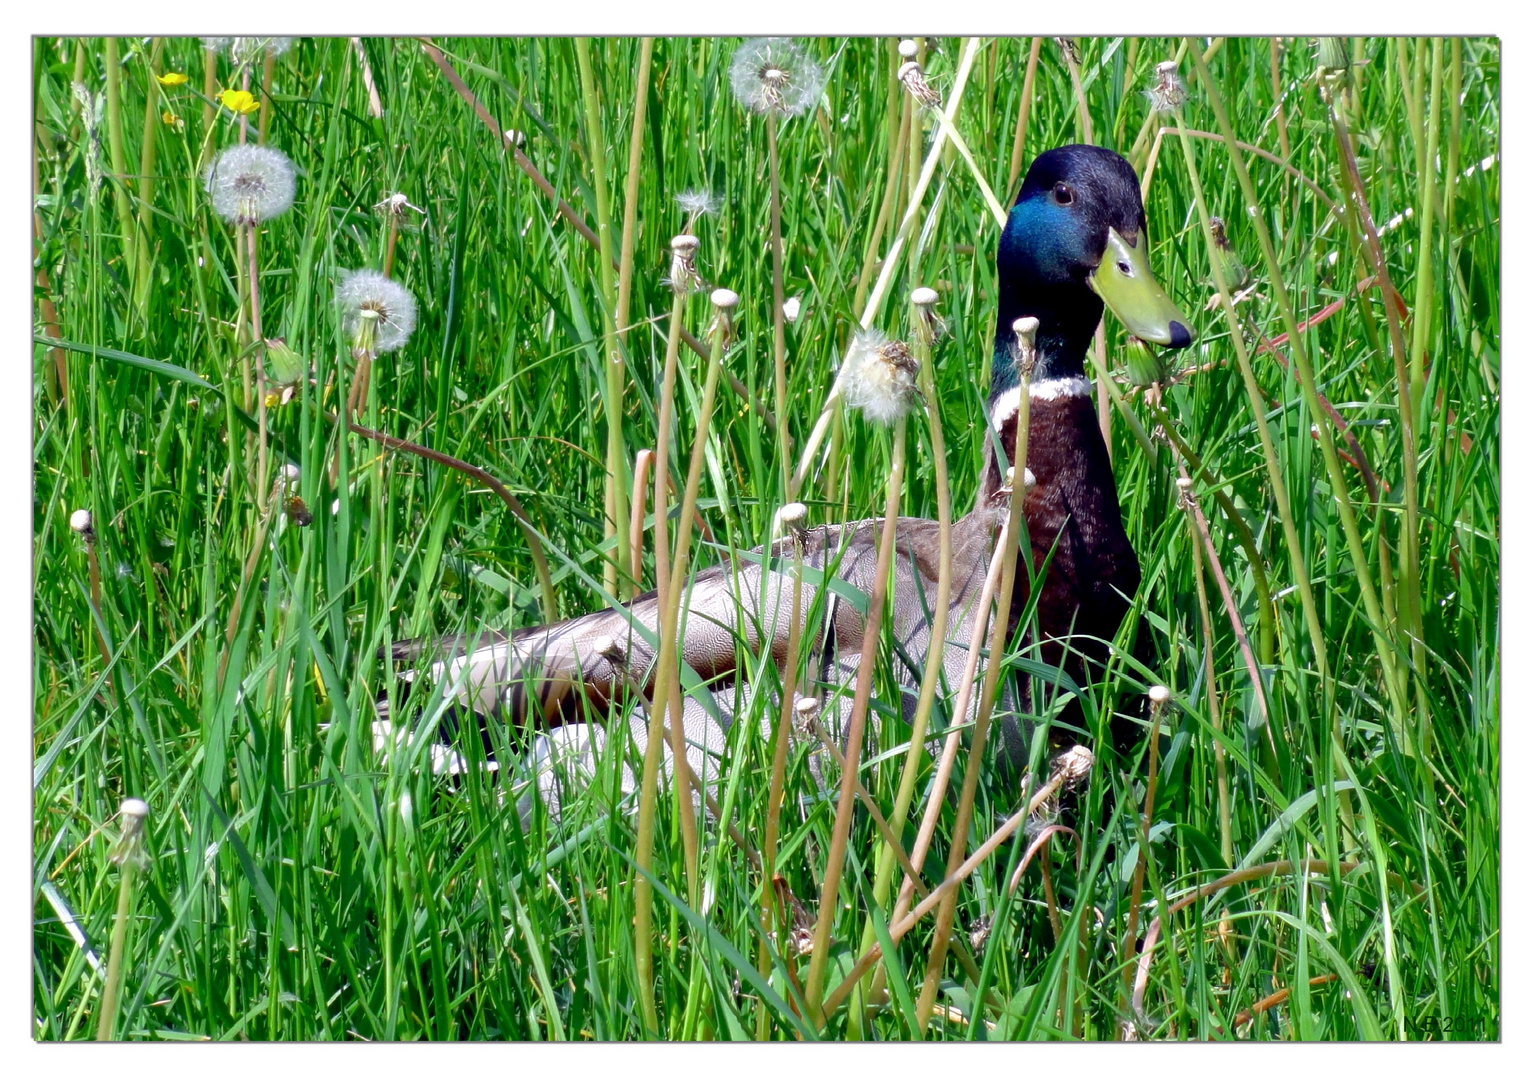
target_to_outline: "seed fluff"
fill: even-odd
[[[376,355],[394,351],[405,345],[415,328],[417,315],[416,300],[408,289],[376,271],[361,268],[343,278],[336,289],[336,301],[341,311],[341,323],[344,334],[357,346],[364,322],[372,322],[372,342],[361,345]]]
[[[850,407],[860,409],[871,423],[889,425],[910,411],[917,397],[916,375],[919,368],[904,342],[891,340],[878,330],[861,330],[856,336],[852,353],[841,372],[846,402]]]
[[[272,147],[243,144],[226,148],[205,172],[205,185],[215,212],[234,225],[251,225],[280,216],[291,207],[295,192],[295,167],[286,155]]]
[[[821,97],[825,76],[822,66],[812,59],[799,44],[786,37],[749,38],[736,50],[730,68],[730,79],[734,95],[744,107],[755,113],[783,117],[801,115]]]

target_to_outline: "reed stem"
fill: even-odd
[[[590,163],[592,168],[600,287],[600,304],[605,320],[604,350],[606,443],[605,541],[614,540],[615,549],[604,565],[603,587],[612,595],[631,595],[634,583],[627,583],[622,592],[619,586],[620,574],[629,568],[627,503],[630,480],[623,436],[623,399],[625,367],[617,332],[616,312],[617,290],[613,257],[606,159],[600,104],[591,63],[588,38],[573,38],[584,105]]]

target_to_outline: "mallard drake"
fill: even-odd
[[[996,439],[988,439],[975,509],[952,524],[952,585],[944,672],[953,689],[963,672],[966,641],[1004,512],[1000,463],[1012,458],[1020,398],[1014,325],[1023,315],[1037,318],[1035,367],[1028,387],[1031,403],[1028,467],[1036,479],[1023,507],[1036,568],[1051,560],[1035,611],[1042,660],[1081,678],[1085,661],[1103,660],[1141,580],[1139,562],[1123,528],[1111,467],[1084,371],[1085,353],[1107,305],[1136,337],[1173,349],[1189,346],[1193,332],[1149,271],[1146,220],[1136,173],[1121,155],[1092,145],[1069,145],[1040,154],[1025,175],[998,248],[999,301],[988,413]],[[685,732],[708,772],[707,751],[721,747],[741,640],[753,654],[769,648],[777,665],[785,664],[792,600],[790,562],[796,545],[808,570],[832,574],[845,583],[813,611],[810,588],[804,591],[823,685],[848,684],[862,643],[863,617],[848,588],[868,597],[874,574],[881,521],[873,519],[797,530],[769,547],[694,575],[680,638],[680,655],[711,693],[696,684],[686,707]],[[436,681],[447,680],[457,702],[485,722],[553,726],[581,720],[583,698],[601,714],[616,696],[651,692],[659,601],[649,592],[623,606],[528,630],[397,643],[393,655]],[[899,684],[916,689],[925,665],[939,569],[939,525],[934,521],[903,517],[897,526],[892,659]],[[1027,744],[1018,724],[1002,724],[1015,759]],[[1028,577],[1019,573],[1009,619],[1020,618]],[[630,727],[643,740],[646,726],[632,715]]]

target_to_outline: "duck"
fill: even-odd
[[[963,677],[968,634],[984,592],[987,568],[1008,508],[1005,464],[1013,459],[1022,393],[1030,396],[1027,467],[1034,478],[1023,503],[1024,529],[1040,588],[1031,629],[1040,660],[1078,681],[1103,662],[1140,586],[1141,566],[1123,525],[1112,467],[1085,372],[1085,355],[1107,307],[1137,339],[1170,349],[1187,348],[1193,329],[1150,270],[1147,222],[1137,174],[1120,154],[1099,146],[1075,144],[1044,151],[1028,167],[997,248],[998,304],[983,456],[975,508],[951,524],[951,586],[941,689],[932,724],[948,726],[945,705]],[[804,632],[815,642],[810,667],[796,681],[817,686],[845,720],[863,638],[864,610],[874,579],[882,520],[790,528],[788,535],[737,559],[697,571],[688,586],[679,640],[686,697],[683,723],[694,772],[708,777],[736,713],[740,655],[770,655],[785,676],[794,593],[791,567],[799,559],[806,579],[838,579],[836,589],[802,589]],[[450,708],[449,737],[473,716],[489,753],[488,725],[503,724],[536,740],[531,754],[548,758],[554,745],[602,746],[603,732],[589,730],[617,701],[650,698],[654,678],[660,598],[652,591],[617,606],[543,626],[396,642],[391,650],[402,680],[441,684]],[[909,720],[927,658],[941,567],[940,525],[932,520],[904,517],[896,525],[891,662]],[[1021,713],[1023,677],[1017,673],[1001,730],[1004,757],[1022,767],[1031,732]],[[1035,367],[1022,387],[1015,324],[1024,317],[1037,319]],[[1029,576],[1019,571],[1007,616],[1013,630],[1026,609]],[[645,710],[637,705],[627,718],[631,736],[645,744]],[[388,704],[380,697],[380,719],[388,726]],[[462,763],[455,753],[446,759],[451,772]]]

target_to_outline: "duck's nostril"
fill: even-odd
[[[1172,320],[1168,324],[1170,338],[1168,347],[1174,349],[1182,349],[1190,346],[1193,340],[1189,328],[1182,323]]]

